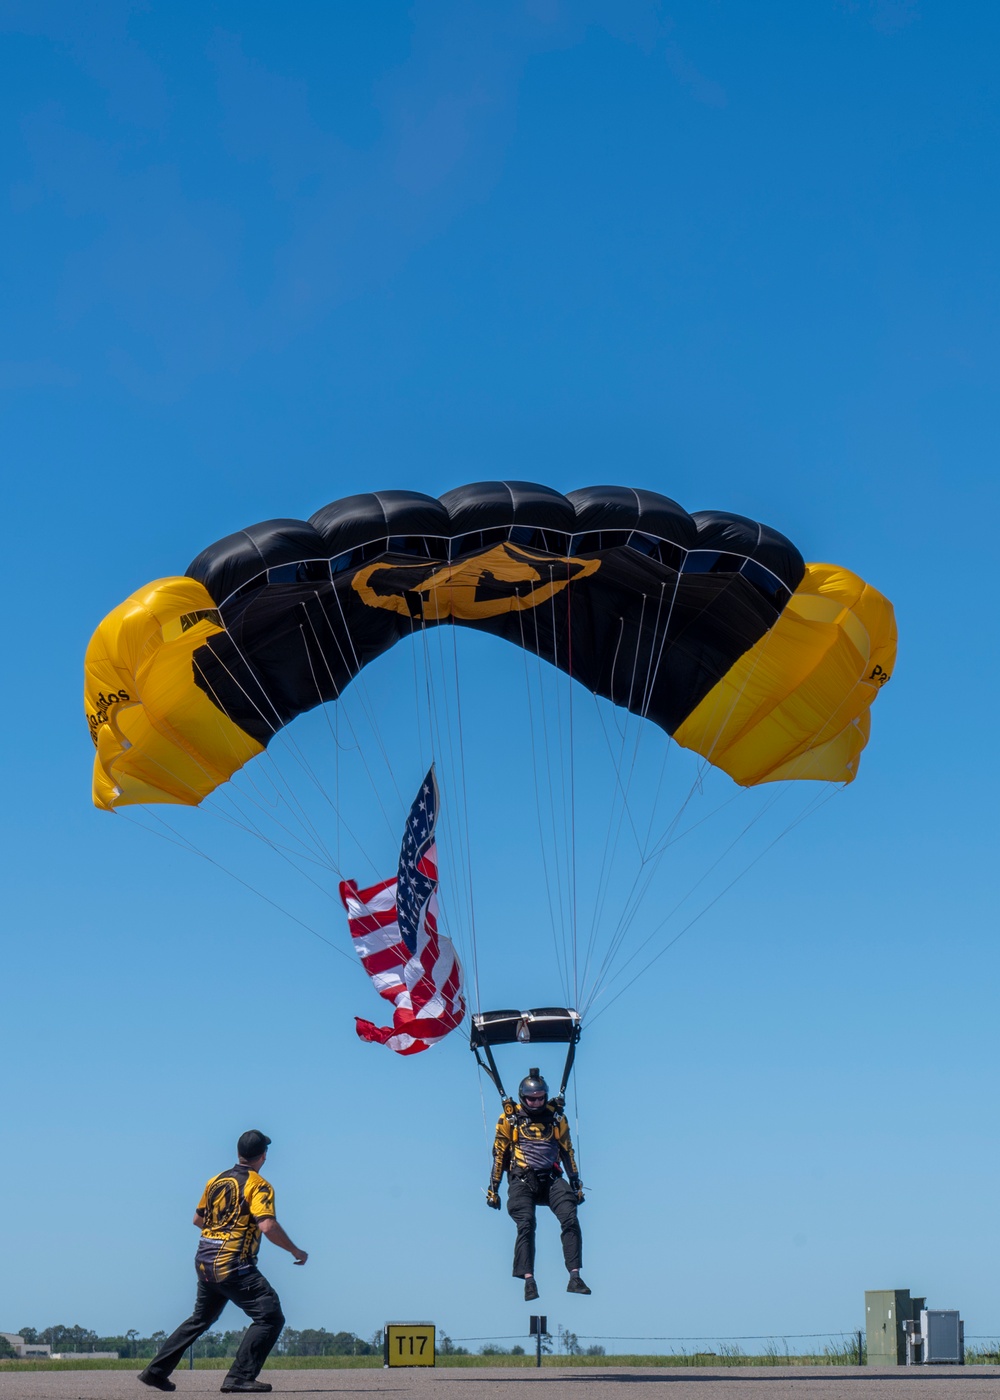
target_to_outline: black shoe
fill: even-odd
[[[567,1287],[567,1292],[579,1294],[590,1295],[592,1291],[585,1283],[578,1273],[571,1273]]]
[[[539,1296],[539,1292],[536,1281],[533,1276],[525,1279],[524,1286],[524,1300],[529,1302],[536,1300]]]
[[[220,1388],[222,1393],[262,1393],[271,1392],[272,1388],[271,1384],[257,1381],[241,1382],[232,1382],[227,1380]]]
[[[150,1374],[146,1369],[137,1375],[138,1381],[146,1385],[164,1392],[176,1391],[176,1385],[171,1381],[165,1377]]]

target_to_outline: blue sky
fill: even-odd
[[[902,644],[858,782],[781,841],[584,1037],[579,1076],[589,1300],[564,1298],[554,1222],[543,1221],[539,1269],[548,1317],[592,1337],[818,1332],[859,1326],[865,1288],[905,1287],[964,1313],[969,1335],[1000,1331],[994,1283],[996,1154],[994,625],[997,403],[996,8],[902,0],[677,3],[347,4],[21,4],[0,2],[4,282],[0,359],[8,611],[2,1055],[7,1216],[0,1326],[171,1327],[190,1303],[191,1206],[243,1127],[257,1123],[275,1139],[269,1166],[283,1222],[313,1257],[302,1271],[276,1252],[266,1261],[291,1323],[372,1331],[388,1318],[430,1315],[455,1337],[526,1332],[526,1311],[508,1274],[512,1226],[483,1207],[489,1152],[478,1086],[462,1044],[407,1062],[355,1041],[351,1016],[376,1010],[365,982],[337,953],[205,863],[89,806],[91,749],[80,703],[82,651],[99,619],[142,582],[178,572],[213,539],[258,519],[304,516],[343,494],[394,486],[438,493],[468,481],[510,476],[560,488],[619,482],[768,521],[813,558],[850,566],[894,599]],[[523,825],[525,771],[505,688],[472,647],[468,774],[486,1003],[539,1005],[556,995],[535,838]],[[424,737],[398,697],[411,659],[393,658],[371,681],[404,786],[422,775]],[[290,886],[279,899],[334,942],[347,939],[335,909]],[[397,852],[360,779],[351,798],[388,875]],[[580,867],[593,866],[605,826],[580,816]],[[279,883],[223,833],[215,852]],[[665,900],[686,872],[666,871]]]

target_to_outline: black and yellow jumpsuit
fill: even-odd
[[[162,1344],[143,1374],[154,1382],[167,1379],[186,1349],[216,1323],[228,1301],[234,1303],[252,1319],[243,1337],[224,1383],[243,1384],[254,1382],[282,1330],[285,1321],[277,1293],[256,1266],[261,1234],[258,1221],[275,1217],[274,1191],[270,1183],[242,1162],[208,1181],[195,1212],[204,1219],[195,1261],[198,1283],[195,1310]]]
[[[582,1265],[582,1238],[577,1216],[579,1176],[566,1117],[553,1103],[549,1102],[541,1113],[529,1115],[519,1103],[501,1116],[496,1127],[490,1189],[496,1193],[505,1170],[508,1177],[507,1210],[517,1227],[512,1275],[521,1278],[534,1273],[536,1205],[549,1205],[559,1221],[565,1263],[568,1270],[579,1270]],[[563,1175],[563,1166],[573,1183],[572,1187]]]

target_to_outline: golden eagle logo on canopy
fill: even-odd
[[[413,566],[382,562],[360,570],[351,585],[367,606],[391,609],[403,615],[425,617],[436,622],[451,618],[472,621],[537,607],[549,601],[575,581],[590,576],[600,568],[600,558],[584,559],[557,557],[504,543],[445,567],[415,570]]]

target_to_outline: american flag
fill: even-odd
[[[394,1005],[393,1028],[380,1027],[356,1017],[357,1034],[364,1040],[384,1044],[400,1054],[415,1054],[428,1048],[461,1023],[465,1013],[461,966],[451,941],[437,930],[437,895],[438,875],[435,833],[439,797],[432,765],[410,809],[402,842],[397,875],[361,891],[351,880],[340,882],[340,896],[348,915],[349,931],[362,962],[379,994]]]

